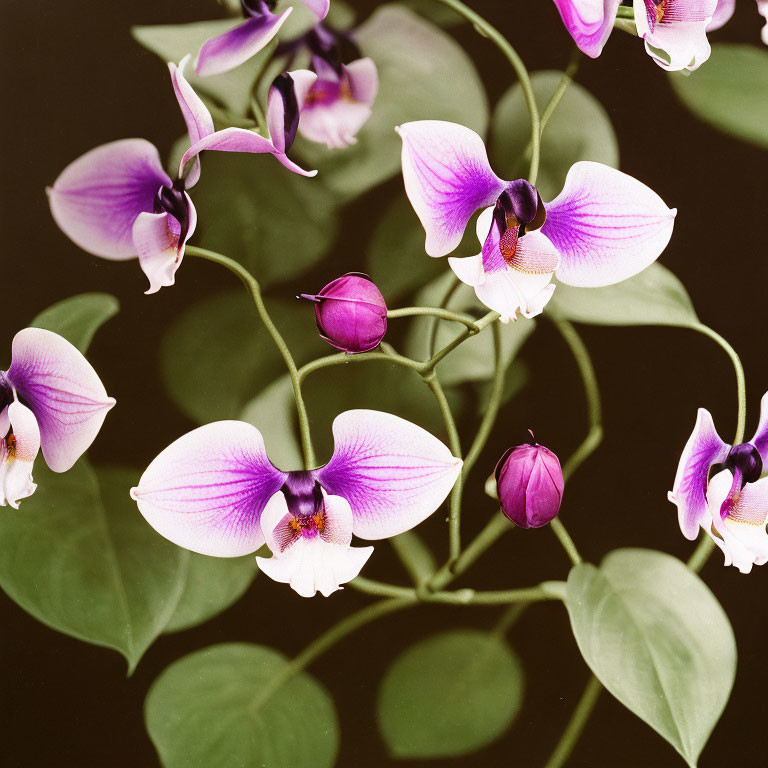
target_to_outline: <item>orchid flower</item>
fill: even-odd
[[[292,11],[291,6],[279,14],[273,13],[277,0],[241,0],[241,8],[246,21],[223,33],[206,41],[199,51],[195,71],[198,76],[208,76],[220,74],[232,70],[257,54],[274,38]],[[320,22],[325,18],[329,9],[329,0],[301,0]]]
[[[713,31],[718,29],[725,25],[731,18],[735,9],[735,0],[718,0],[717,6],[712,21],[707,27],[707,31]],[[757,8],[758,12],[765,20],[761,35],[762,42],[768,45],[768,0],[757,0]]]
[[[444,444],[423,429],[396,416],[373,410],[350,410],[339,415],[333,422],[335,449],[329,464],[314,470],[283,472],[270,463],[260,431],[246,423],[226,420],[201,427],[178,439],[155,458],[131,492],[143,516],[155,530],[176,544],[196,552],[217,557],[235,557],[255,552],[266,542],[273,556],[257,558],[260,569],[275,581],[287,583],[303,597],[311,597],[319,590],[325,597],[356,576],[372,553],[373,547],[350,547],[353,534],[372,541],[397,535],[420,523],[440,506],[457,479],[462,463]]]
[[[417,121],[396,128],[403,140],[402,163],[406,193],[426,232],[426,254],[435,257],[445,256],[459,246],[468,222],[477,210],[489,206],[478,218],[477,231],[482,247],[480,255],[449,259],[450,266],[461,281],[474,287],[478,299],[501,316],[503,323],[515,318],[518,311],[528,318],[539,314],[554,292],[553,275],[566,284],[582,287],[597,287],[617,283],[639,273],[658,258],[671,237],[676,210],[668,208],[658,195],[641,182],[613,168],[594,162],[578,162],[569,170],[563,190],[552,202],[544,204],[536,189],[525,180],[503,181],[491,169],[481,137],[464,126],[438,121]]]
[[[677,506],[680,527],[685,537],[694,541],[701,526],[724,553],[725,565],[734,565],[743,573],[750,573],[753,564],[763,565],[768,561],[768,535],[765,530],[768,517],[768,477],[762,477],[764,465],[768,462],[768,393],[762,397],[760,421],[755,434],[750,441],[733,446],[722,441],[715,428],[710,413],[705,409],[699,409],[696,424],[681,457],[672,490],[667,497]]]
[[[178,65],[168,63],[173,87],[188,130],[191,146],[182,157],[176,177],[172,179],[164,170],[157,149],[145,139],[125,139],[106,144],[89,151],[65,168],[48,191],[51,212],[60,229],[79,246],[88,252],[108,260],[125,260],[137,257],[150,283],[148,295],[174,283],[176,272],[182,261],[186,242],[196,229],[196,212],[188,191],[200,178],[199,154],[204,150],[271,154],[290,171],[312,177],[317,171],[306,172],[286,156],[288,148],[279,111],[282,107],[277,100],[271,100],[272,114],[267,118],[274,135],[267,138],[249,130],[233,127],[214,132],[213,117],[183,75],[188,56]],[[296,90],[300,102],[316,75],[301,69],[289,75],[305,86]]]
[[[28,328],[17,333],[12,342],[12,362],[8,371],[0,371],[0,506],[8,505],[18,509],[20,499],[31,496],[36,487],[32,480],[33,463],[41,447],[47,465],[55,472],[66,472],[92,444],[100,429],[107,413],[116,402],[108,396],[97,374],[79,350],[59,335],[44,329]]]
[[[635,23],[638,35],[644,39],[647,52],[663,68],[671,71],[696,69],[709,58],[711,50],[705,33],[713,19],[718,0],[633,0]],[[599,56],[615,22],[621,0],[554,0],[564,23],[580,50],[592,58]]]

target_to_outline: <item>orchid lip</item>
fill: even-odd
[[[189,205],[185,191],[185,184],[183,179],[176,179],[171,188],[165,185],[161,186],[157,193],[154,207],[156,213],[166,212],[178,221],[180,226],[179,239],[179,248],[183,247],[190,227],[190,216]]]

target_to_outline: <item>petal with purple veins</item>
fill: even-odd
[[[108,396],[98,375],[80,351],[58,334],[43,329],[26,328],[15,335],[12,345],[12,361],[8,376],[19,397],[33,412],[39,425],[43,455],[48,466],[55,472],[63,472],[70,469],[96,438],[108,411],[114,406],[115,400]]]
[[[426,232],[426,252],[431,256],[445,256],[459,245],[469,220],[477,209],[494,204],[506,184],[495,175],[490,167],[484,143],[479,135],[464,126],[442,121],[418,121],[401,125],[396,129],[402,138],[402,167],[406,193]]]
[[[227,31],[205,42],[199,51],[195,72],[199,76],[208,76],[221,74],[237,67],[257,54],[274,38],[286,20],[292,9],[289,8],[279,15],[273,14],[267,10],[249,19]]]
[[[146,470],[131,494],[148,523],[163,536],[180,546],[202,554],[223,557],[234,557],[254,552],[265,542],[260,523],[262,512],[270,498],[278,492],[287,476],[272,465],[267,456],[261,433],[253,426],[238,421],[222,421],[203,426],[179,438],[156,457]]]
[[[80,247],[92,254],[111,260],[124,260],[137,256],[132,236],[133,224],[141,212],[153,212],[156,194],[163,185],[170,186],[171,180],[163,169],[157,149],[150,143],[142,139],[126,139],[100,146],[88,152],[67,166],[48,191],[51,212],[59,228]]]
[[[593,58],[598,57],[613,28],[620,0],[554,0],[563,21],[569,33],[581,51]]]
[[[335,450],[330,462],[318,471],[319,482],[328,493],[346,498],[352,509],[354,534],[366,539],[380,539],[396,535],[412,528],[434,512],[442,503],[455,483],[461,470],[462,461],[452,455],[448,447],[424,429],[394,415],[378,411],[362,409],[347,411],[336,417],[333,424]]]
[[[581,161],[573,165],[569,171],[562,192],[551,202],[546,204],[547,218],[541,230],[560,252],[561,263],[556,276],[563,283],[579,287],[596,287],[614,284],[637,274],[655,261],[665,248],[671,238],[676,210],[668,208],[662,199],[646,185],[628,175],[600,163]]]
[[[710,466],[726,461],[731,446],[723,442],[717,433],[710,414],[706,409],[699,409],[694,429],[683,451],[678,467],[672,490],[668,495],[669,500],[677,506],[680,528],[686,538],[693,540],[698,536],[699,525],[704,525],[708,519],[707,506],[707,485]]]

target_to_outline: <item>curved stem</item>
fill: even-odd
[[[309,374],[323,368],[339,365],[351,364],[377,360],[391,362],[418,371],[421,366],[419,362],[395,353],[376,351],[366,353],[350,354],[343,352],[319,358],[304,365],[298,371],[299,382],[303,382]]]
[[[482,330],[501,316],[496,312],[490,312],[475,322],[475,329],[466,329],[451,342],[441,349],[430,358],[419,366],[419,370],[424,376],[433,371],[437,364],[452,351],[463,343],[466,339]]]
[[[451,282],[446,291],[440,303],[440,308],[447,308],[450,301],[453,296],[462,284],[458,277],[452,274]],[[428,348],[428,354],[430,357],[434,355],[436,346],[439,327],[439,321],[437,318],[433,321],[430,333]]]
[[[687,562],[687,567],[696,573],[699,573],[714,550],[716,545],[710,535],[704,534],[697,545],[693,553]]]
[[[237,262],[227,257],[212,251],[195,246],[186,245],[186,255],[195,256],[222,265],[234,274],[244,283],[250,294],[261,319],[283,358],[291,379],[298,417],[305,468],[310,469],[315,467],[315,458],[310,433],[308,417],[301,390],[301,383],[296,364],[286,343],[271,318],[264,304],[259,283],[248,271]]]
[[[598,699],[602,686],[596,677],[592,675],[584,690],[573,714],[554,751],[547,762],[544,768],[560,768],[565,764],[583,731]]]
[[[744,439],[746,411],[746,391],[745,378],[742,364],[738,355],[730,344],[719,334],[704,324],[695,324],[690,327],[715,341],[728,355],[733,365],[736,377],[737,387],[738,409],[736,434],[733,441],[734,445],[742,443]]]
[[[456,322],[464,325],[470,330],[477,332],[474,316],[464,313],[455,312],[439,307],[408,307],[388,311],[387,316],[389,319],[414,316],[431,316],[437,318]]]
[[[542,134],[550,118],[557,108],[568,87],[569,87],[578,71],[582,55],[578,47],[574,47],[569,63],[560,80],[543,113],[542,112],[540,130]]]
[[[321,655],[346,636],[369,623],[388,614],[417,604],[415,600],[403,599],[393,599],[374,603],[352,614],[318,637],[283,668],[253,699],[250,706],[251,713],[258,711],[275,692],[285,683],[308,666]]]
[[[538,173],[540,156],[540,117],[538,107],[528,71],[520,56],[504,36],[481,16],[475,12],[459,0],[437,0],[444,5],[450,8],[473,24],[476,31],[493,42],[507,59],[516,73],[522,89],[531,121],[531,160],[528,180],[531,184],[535,184]]]
[[[559,518],[555,517],[550,524],[552,530],[557,537],[571,561],[573,566],[581,565],[582,559],[573,541],[562,522]]]

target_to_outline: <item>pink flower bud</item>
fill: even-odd
[[[498,494],[503,513],[514,523],[521,528],[537,528],[548,524],[558,513],[563,493],[564,483],[560,462],[555,454],[544,446],[534,442],[508,449],[501,458],[496,467],[495,472]]]
[[[317,295],[301,294],[300,298],[304,298],[315,302],[315,308],[317,324],[321,336],[333,346],[348,353],[360,353],[370,351],[379,345],[385,335],[387,327],[387,308],[382,294],[368,276],[361,273],[348,273],[325,286]]]

